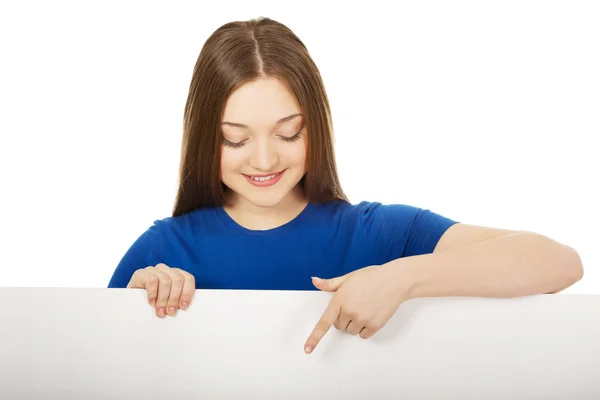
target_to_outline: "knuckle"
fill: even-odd
[[[173,284],[178,286],[182,286],[184,282],[184,277],[180,275],[178,275],[173,277],[172,276],[171,280]]]
[[[161,288],[166,289],[171,287],[172,283],[171,279],[167,276],[160,278],[160,284]]]
[[[329,327],[329,324],[324,319],[320,319],[317,324],[317,328],[322,331],[326,331]]]
[[[156,275],[152,274],[148,276],[147,281],[148,284],[152,285],[156,284],[159,280],[159,279]]]
[[[179,270],[179,271],[184,278],[185,280],[189,280],[193,282],[195,280],[194,276],[190,273],[186,271],[182,270]]]

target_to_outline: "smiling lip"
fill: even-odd
[[[266,187],[271,186],[278,182],[285,171],[284,169],[283,171],[273,174],[250,175],[244,175],[247,181],[254,186],[261,187]],[[260,178],[264,178],[272,176],[272,178],[264,180],[257,180],[251,178],[253,177]]]

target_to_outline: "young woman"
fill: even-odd
[[[343,192],[337,174],[333,146],[330,105],[318,70],[301,40],[285,26],[268,18],[224,24],[207,39],[195,66],[185,110],[179,190],[172,216],[156,222],[127,250],[108,286],[146,289],[149,302],[159,317],[176,315],[178,309],[188,309],[195,289],[237,289],[321,290],[334,292],[331,302],[306,344],[306,352],[310,352],[331,326],[368,339],[384,325],[404,301],[413,297],[454,296],[512,297],[560,291],[582,278],[583,269],[577,252],[542,235],[463,224],[425,209],[400,204],[388,205],[366,202],[351,205]]]

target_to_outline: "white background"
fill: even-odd
[[[0,286],[105,287],[122,256],[138,236],[156,220],[170,215],[176,192],[183,110],[194,64],[206,38],[223,23],[266,15],[289,26],[305,43],[321,71],[332,104],[340,179],[352,202],[365,200],[416,205],[465,223],[538,232],[578,249],[584,264],[585,278],[564,292],[600,294],[600,256],[597,250],[599,215],[597,137],[600,131],[600,15],[598,3],[577,1],[417,2],[238,2],[58,2],[21,2],[0,4],[0,212],[0,254],[2,258]]]

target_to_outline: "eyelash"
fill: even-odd
[[[303,132],[300,129],[294,136],[287,138],[289,137],[281,137],[282,140],[289,143],[295,142],[299,140],[302,136]],[[238,148],[242,147],[245,143],[245,141],[237,143],[234,143],[227,140],[223,138],[223,143],[227,146],[233,148]]]

